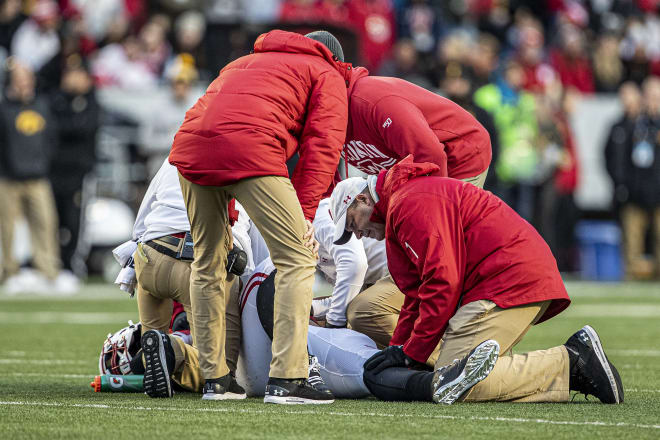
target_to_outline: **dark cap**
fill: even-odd
[[[329,32],[322,30],[316,31],[306,34],[305,37],[318,41],[325,45],[339,61],[344,62],[344,55],[343,50],[339,42],[336,37]]]

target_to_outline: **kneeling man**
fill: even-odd
[[[596,396],[604,403],[621,403],[624,399],[622,385],[617,371],[608,361],[596,332],[588,325],[575,334],[562,346],[520,354],[505,354],[520,341],[530,327],[560,313],[570,302],[550,249],[532,226],[491,193],[457,180],[439,177],[439,166],[428,163],[414,163],[411,155],[389,170],[368,178],[351,178],[339,183],[332,195],[333,218],[336,224],[335,243],[342,243],[352,236],[385,239],[389,271],[405,298],[390,346],[365,362],[365,382],[373,394],[385,400],[423,400],[450,403],[456,400],[485,401],[566,402],[571,390]],[[414,371],[408,368],[425,363],[442,338],[434,373]]]

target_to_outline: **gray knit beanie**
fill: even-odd
[[[322,30],[306,34],[305,37],[315,40],[324,44],[339,61],[344,62],[344,55],[343,50],[339,42],[336,37],[329,32]]]

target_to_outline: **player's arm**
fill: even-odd
[[[457,207],[453,203],[432,199],[425,195],[417,195],[419,210],[404,210],[394,214],[395,228],[398,241],[402,246],[410,262],[416,267],[418,276],[421,281],[417,290],[418,306],[416,319],[409,337],[403,344],[404,353],[416,361],[424,363],[437,345],[445,331],[449,320],[455,311],[461,295],[465,254],[462,231],[458,226],[459,215]],[[423,206],[428,211],[421,211]],[[429,214],[428,209],[435,211]]]
[[[299,140],[299,159],[291,180],[296,191],[306,219],[313,220],[320,199],[330,186],[339,162],[340,154],[345,138],[348,117],[346,84],[338,73],[330,71],[319,76],[313,85],[307,108],[307,115],[301,136]]]
[[[432,162],[440,167],[440,176],[447,176],[447,156],[444,143],[440,142],[428,123],[425,117],[417,106],[406,99],[396,96],[389,96],[382,99],[375,104],[372,111],[372,129],[378,132],[389,149],[395,152],[401,159],[412,154],[415,162]]]
[[[345,327],[347,322],[346,311],[350,303],[360,291],[366,275],[368,262],[362,242],[353,237],[346,244],[338,246],[333,243],[335,227],[325,203],[321,203],[313,223],[315,230],[315,236],[319,243],[331,257],[336,268],[335,283],[329,306],[325,316],[327,323],[337,327]]]

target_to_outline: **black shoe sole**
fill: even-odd
[[[499,357],[499,344],[494,340],[489,340],[482,343],[471,352],[460,375],[450,382],[443,385],[440,381],[434,385],[433,401],[437,403],[449,405],[453,403],[480,381],[484,380],[488,376],[492,370]]]
[[[143,386],[146,394],[152,398],[171,397],[173,396],[170,374],[168,370],[165,354],[165,349],[161,334],[153,329],[144,333],[141,339],[141,343],[145,361],[145,368]]]
[[[608,401],[603,403],[617,404],[622,403],[623,399],[622,398],[623,391],[620,378],[617,371],[616,373],[616,377],[612,366],[606,356],[599,337],[595,330],[591,326],[587,325],[583,327],[583,329],[591,339],[594,350],[601,366],[606,374],[614,397],[613,401]]]

